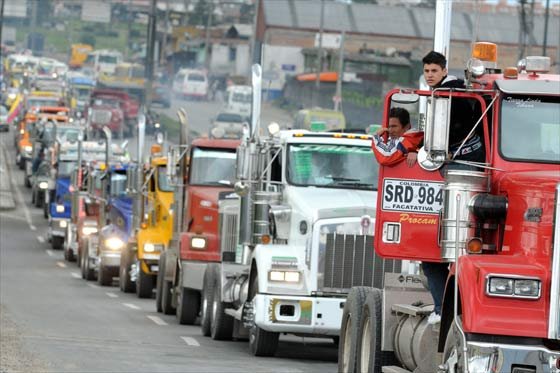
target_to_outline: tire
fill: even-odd
[[[65,249],[64,252],[64,256],[65,260],[69,262],[73,262],[77,261],[77,259],[73,252],[69,249]]]
[[[221,276],[219,266],[210,266],[210,276],[212,280],[213,293],[212,297],[210,329],[211,331],[210,336],[215,340],[231,340],[233,335],[234,320],[232,316],[226,314],[225,311],[229,304],[221,301]]]
[[[162,253],[160,256],[158,264],[158,269],[159,267],[158,273],[156,279],[156,300],[155,298],[157,312],[162,312],[163,310],[162,304],[163,282],[163,278],[162,265],[163,261],[162,258],[164,254]]]
[[[338,348],[338,372],[351,373],[356,372],[357,356],[358,332],[362,316],[363,306],[366,300],[367,293],[370,288],[364,287],[353,287],[350,292],[345,303],[342,318],[339,343]]]
[[[20,170],[24,170],[25,168],[25,162],[21,156],[18,163],[17,161],[18,166]]]
[[[44,195],[44,191],[42,194],[39,190],[39,192],[37,192],[35,200],[35,207],[39,208],[43,208],[44,204],[45,206],[44,199],[45,201]]]
[[[362,313],[362,317],[360,325],[360,332],[358,335],[358,349],[357,372],[382,373],[382,366],[393,365],[395,362],[395,357],[393,352],[381,350],[382,324],[383,313],[382,304],[382,290],[373,288],[368,292]]]
[[[179,294],[177,301],[176,316],[179,323],[185,325],[192,325],[194,324],[199,313],[200,307],[200,294],[198,291],[188,288],[180,287]]]
[[[130,293],[134,292],[134,284],[131,280],[130,274],[131,266],[131,256],[130,250],[128,247],[127,250],[124,250],[121,256],[119,270],[119,287],[122,292],[126,293]]]
[[[214,280],[212,277],[212,263],[207,268],[205,272],[204,277],[201,304],[201,328],[203,336],[211,336],[212,307],[214,294]]]
[[[254,324],[249,333],[249,347],[251,352],[254,356],[269,357],[274,356],[277,349],[279,337],[279,333],[271,332],[266,331]],[[253,279],[251,301],[258,293],[258,275],[255,275]]]
[[[31,203],[34,207],[36,198],[36,193],[37,192],[33,191],[31,193]]]
[[[63,249],[64,239],[63,237],[53,236],[51,239],[51,243],[53,250],[61,250]]]
[[[89,240],[85,240],[86,246],[81,250],[85,250],[82,254],[83,262],[82,273],[82,277],[88,281],[94,281],[95,279],[95,274],[94,269],[90,267],[89,252],[89,248],[90,242]]]
[[[46,219],[48,219],[49,209],[48,210],[49,204],[47,203],[43,203],[43,217]]]
[[[27,188],[31,188],[31,183],[29,178],[24,172],[24,186]]]
[[[106,268],[102,265],[100,264],[98,272],[98,276],[97,280],[99,285],[104,286],[111,286],[112,284],[112,277],[111,269]]]
[[[137,260],[138,270],[138,274],[136,282],[136,286],[135,288],[138,298],[151,298],[153,293],[154,285],[154,276],[145,273],[142,269],[141,262]]]
[[[171,315],[176,313],[176,310],[174,306],[173,308],[172,301],[172,293],[171,295],[172,283],[169,281],[165,281],[164,279],[162,286],[162,312],[167,315]]]

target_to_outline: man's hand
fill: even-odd
[[[417,153],[415,152],[410,152],[407,154],[407,158],[406,162],[408,166],[409,167],[413,167],[417,160]]]
[[[388,128],[384,127],[379,128],[376,132],[375,135],[380,136],[381,136],[386,132],[388,132]]]

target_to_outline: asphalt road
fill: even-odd
[[[53,251],[46,241],[47,223],[40,211],[31,205],[29,191],[22,185],[23,173],[13,166],[14,153],[11,133],[1,133],[0,140],[8,150],[8,163],[11,168],[17,207],[14,211],[0,211],[0,372],[191,372],[336,372],[337,349],[330,340],[282,336],[278,351],[275,358],[256,358],[249,353],[247,341],[219,342],[202,336],[199,326],[180,326],[174,317],[156,313],[154,299],[138,299],[135,295],[121,293],[117,287],[100,287],[96,284],[82,280],[77,265],[65,262],[61,251]]]

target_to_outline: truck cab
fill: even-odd
[[[139,106],[138,102],[130,97],[127,93],[109,89],[95,89],[92,93],[88,107],[92,110],[88,109],[86,113],[90,126],[93,131],[100,131],[105,126],[109,128],[113,133],[118,135],[121,139],[132,132],[137,119]]]

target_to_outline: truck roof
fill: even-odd
[[[192,141],[192,146],[201,147],[215,148],[228,149],[236,149],[240,144],[240,140],[235,140],[215,139],[201,138],[197,138]]]

